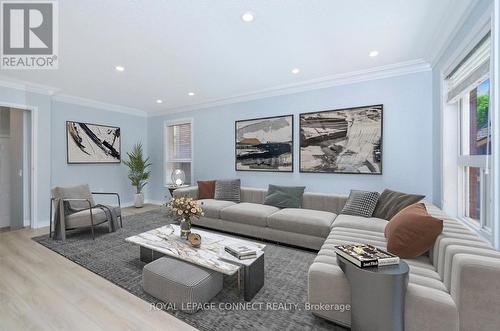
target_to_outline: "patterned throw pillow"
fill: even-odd
[[[240,204],[240,197],[241,179],[235,179],[233,180],[217,180],[215,184],[215,193],[214,200],[222,200],[235,202]]]
[[[356,190],[351,190],[350,194],[346,203],[341,213],[349,215],[367,217],[371,217],[374,211],[378,201],[379,197],[379,193],[377,192],[362,191]]]

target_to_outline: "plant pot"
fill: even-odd
[[[137,193],[139,194],[135,194],[134,199],[134,206],[137,208],[142,208],[144,205],[144,194],[142,193]]]

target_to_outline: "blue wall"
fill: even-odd
[[[131,150],[132,146],[140,140],[147,151],[146,127],[147,123],[146,117],[142,117],[72,104],[54,101],[52,105],[52,186],[67,186],[88,183],[93,191],[110,192],[118,192],[123,203],[132,203],[135,191],[127,177],[127,168],[122,164],[66,164],[66,144],[65,127],[66,121],[76,121],[121,127],[121,142],[122,158],[126,158],[126,152]],[[110,200],[101,200],[105,203]]]
[[[288,185],[305,185],[308,192],[329,192],[347,194],[350,189],[361,189],[382,191],[386,187],[402,191],[425,194],[428,200],[433,200],[432,79],[431,71],[417,73],[288,95],[174,114],[148,118],[148,130],[149,152],[154,165],[152,178],[148,197],[153,200],[163,200],[168,193],[163,186],[164,179],[162,166],[163,158],[162,130],[165,122],[180,118],[193,118],[194,140],[194,180],[221,178],[241,178],[243,186],[266,187],[270,183]],[[298,172],[298,148],[299,140],[298,115],[294,119],[295,146],[294,151],[295,173],[285,173],[235,172],[234,167],[234,121],[259,117],[334,109],[374,104],[384,104],[383,161],[383,175],[311,174]]]
[[[48,95],[30,92],[16,88],[0,87],[0,105],[21,108],[25,105],[37,113],[37,137],[36,135],[38,161],[35,165],[37,174],[35,193],[36,199],[36,212],[38,216],[36,223],[32,221],[32,225],[39,227],[48,225],[49,215],[49,201],[51,188],[57,185],[71,185],[83,183],[89,183],[93,190],[114,191],[120,193],[123,203],[132,203],[134,191],[128,180],[126,170],[123,165],[66,165],[66,158],[65,120],[85,121],[122,127],[122,153],[125,154],[136,141],[142,140],[146,148],[146,131],[147,121],[145,117],[130,115],[101,109],[97,109],[71,104],[62,103],[55,101]]]

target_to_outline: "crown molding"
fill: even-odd
[[[61,89],[50,86],[24,81],[9,78],[5,76],[0,76],[0,87],[3,87],[28,92],[51,96],[53,101],[73,104],[110,111],[145,117],[147,117],[147,113],[139,109],[113,104],[76,96],[60,93]]]
[[[41,84],[31,83],[23,81],[12,79],[5,76],[0,76],[0,87],[3,87],[33,93],[52,96],[59,91],[59,89],[51,86]]]
[[[143,117],[147,117],[147,112],[134,108],[113,104],[94,100],[65,94],[57,94],[52,97],[53,100],[58,102],[78,105],[86,107],[99,109],[132,115]]]
[[[0,76],[0,86],[41,94],[50,95],[54,101],[80,105],[87,107],[100,109],[144,117],[152,117],[213,107],[220,106],[278,96],[292,94],[333,87],[399,76],[431,70],[431,64],[421,59],[381,66],[368,69],[333,75],[321,77],[316,79],[308,80],[297,83],[283,85],[228,97],[208,100],[197,104],[168,108],[155,112],[149,113],[139,109],[108,103],[81,97],[60,93],[61,90],[53,87],[21,81],[17,81]]]
[[[199,103],[185,106],[168,108],[155,112],[148,113],[148,117],[153,117],[214,107],[255,100],[264,98],[292,94],[314,90],[363,82],[399,76],[432,70],[430,64],[422,59],[371,68],[369,69],[327,76],[297,83],[283,85],[238,95],[222,98],[214,99]]]

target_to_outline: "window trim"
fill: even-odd
[[[498,29],[500,16],[492,3],[477,20],[443,63],[439,71],[440,85],[439,114],[441,121],[440,147],[441,183],[441,205],[461,223],[500,250],[500,206],[494,202],[498,200],[500,193],[500,185],[498,179],[500,175],[499,167],[500,161],[500,119],[497,115],[500,103],[498,84],[500,83],[499,64],[498,39],[499,41]],[[489,176],[491,177],[490,194],[491,204],[490,216],[492,221],[491,228],[491,235],[485,233],[481,229],[473,228],[471,222],[467,222],[458,216],[461,208],[460,201],[461,190],[457,188],[456,193],[449,198],[443,196],[449,185],[453,188],[455,184],[447,183],[457,174],[447,177],[445,173],[446,169],[443,163],[444,159],[450,161],[456,158],[457,153],[453,155],[451,150],[447,150],[444,144],[443,128],[451,129],[458,128],[458,123],[454,123],[453,127],[446,127],[445,116],[454,116],[451,111],[454,106],[447,101],[446,77],[458,63],[481,39],[487,32],[491,30],[493,54],[490,58],[490,81],[492,85],[492,109],[497,110],[492,112],[492,151]],[[454,179],[453,183],[458,183],[458,179]]]
[[[446,103],[457,104],[458,127],[458,140],[457,159],[456,159],[458,171],[458,192],[457,196],[458,200],[458,218],[471,229],[478,233],[482,237],[492,243],[496,225],[494,219],[490,219],[491,223],[490,227],[486,226],[487,222],[486,218],[492,214],[493,205],[485,200],[491,199],[492,191],[487,192],[488,186],[484,187],[485,183],[485,171],[491,172],[491,165],[487,164],[492,155],[462,155],[464,142],[463,137],[463,133],[468,127],[464,122],[464,111],[470,112],[469,105],[469,97],[471,90],[467,89],[453,100]],[[468,212],[467,191],[467,174],[466,167],[473,167],[480,168],[480,189],[481,193],[480,206],[480,221],[467,217]],[[490,96],[492,92],[492,85],[491,76],[489,75],[482,78],[481,83],[486,79],[490,79]],[[471,88],[477,88],[477,85]]]
[[[167,175],[166,170],[167,162],[191,162],[191,173],[190,175],[191,181],[190,185],[193,185],[194,182],[196,182],[194,176],[194,120],[191,116],[187,118],[182,118],[171,120],[164,120],[162,129],[163,131],[162,135],[163,153],[162,171],[163,183],[163,187],[167,187],[172,184]],[[191,124],[191,159],[178,159],[174,161],[168,161],[167,143],[166,139],[167,139],[166,133],[169,126],[178,125],[183,124]]]

